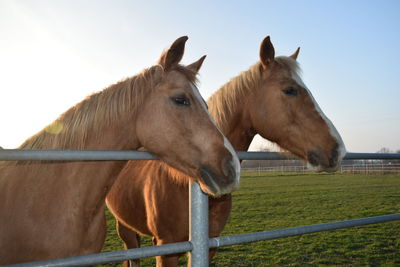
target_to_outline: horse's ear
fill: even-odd
[[[149,70],[148,70],[151,75],[154,82],[157,83],[161,80],[164,74],[164,68],[160,65],[155,65],[151,67],[150,66]]]
[[[270,40],[270,38],[268,35],[262,42],[260,48],[260,59],[263,67],[265,68],[274,61],[275,53],[274,47],[273,46]]]
[[[175,66],[179,63],[183,56],[184,52],[185,44],[188,39],[188,37],[187,36],[183,36],[174,41],[174,42],[169,49],[165,52],[164,52],[160,58],[158,63],[162,66],[163,66],[165,70],[168,70]]]
[[[297,60],[298,55],[300,51],[300,47],[298,47],[296,51],[290,56],[292,59]]]
[[[193,63],[187,66],[187,68],[195,73],[197,73],[200,69],[203,63],[205,58],[206,58],[206,55],[205,55],[200,58],[200,59]]]

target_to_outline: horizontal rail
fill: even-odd
[[[243,160],[284,160],[297,159],[292,156],[287,156],[283,154],[276,152],[252,152],[238,151],[237,153],[239,158]],[[357,160],[364,159],[362,160],[394,159],[400,159],[400,153],[346,153],[344,160]]]
[[[28,150],[8,149],[4,149],[0,151],[0,160],[14,161],[15,160],[32,160],[55,161],[97,161],[120,160],[153,160],[158,158],[149,153],[144,151],[118,150]]]
[[[300,235],[319,232],[324,231],[334,230],[358,226],[361,226],[386,222],[400,220],[400,214],[392,214],[388,215],[379,216],[343,221],[319,224],[304,226],[281,229],[268,231],[257,232],[245,234],[236,235],[232,236],[226,236],[209,239],[209,244],[210,248],[214,248],[239,244],[253,242],[261,241]]]
[[[347,153],[344,158],[344,160],[370,160],[389,159],[400,159],[400,153]]]
[[[400,220],[400,214],[385,215],[337,222],[326,223],[304,226],[244,234],[229,236],[218,237],[209,239],[209,247],[214,248],[239,244],[268,240],[313,233],[324,231],[334,230],[358,226],[361,226]],[[158,246],[153,246],[135,249],[124,250],[112,252],[103,252],[103,253],[52,260],[12,265],[8,266],[19,267],[17,266],[34,267],[44,266],[51,267],[84,266],[106,263],[120,262],[125,260],[172,254],[185,252],[193,249],[191,242],[181,242],[177,243]]]
[[[30,160],[59,161],[97,161],[120,160],[151,160],[158,159],[153,155],[144,151],[136,151],[128,150],[124,151],[118,150],[31,150],[9,149],[0,149],[0,161]],[[239,158],[243,160],[284,160],[293,159],[277,152],[250,152],[238,151],[237,153]],[[347,153],[343,159],[350,159],[354,160],[359,159],[400,159],[400,153]]]
[[[44,267],[42,266],[51,267],[60,267],[87,266],[110,263],[121,262],[125,260],[142,258],[172,254],[179,253],[184,253],[193,249],[192,244],[188,241],[182,242],[157,246],[152,246],[140,248],[116,251],[112,252],[104,252],[96,254],[87,255],[58,259],[25,263],[4,266],[7,267]]]

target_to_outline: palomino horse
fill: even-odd
[[[52,124],[22,144],[19,149],[101,149],[122,150],[135,149],[142,147],[183,172],[193,175],[205,191],[218,195],[228,193],[237,188],[240,174],[240,163],[231,145],[217,128],[208,113],[195,85],[196,75],[205,57],[186,67],[178,64],[183,55],[187,37],[180,37],[162,56],[158,64],[135,76],[115,84],[100,92],[90,96],[64,113]],[[105,236],[104,200],[110,188],[127,161],[83,162],[28,162],[0,162],[0,265],[21,262],[79,255],[101,251]]]
[[[296,60],[299,50],[289,57],[275,57],[274,47],[267,36],[260,46],[260,61],[224,85],[208,101],[209,110],[219,127],[237,150],[247,150],[254,136],[258,134],[278,144],[320,170],[335,171],[345,153],[344,144],[336,129],[322,112],[299,76],[300,69]],[[129,162],[122,171],[106,198],[107,204],[117,220],[118,233],[125,243],[125,248],[134,248],[140,246],[139,237],[136,233],[153,236],[156,245],[188,240],[188,211],[188,182],[195,179],[156,161],[143,161],[139,163]],[[209,202],[210,236],[214,237],[219,235],[227,221],[231,208],[231,194],[218,198],[211,198]],[[179,255],[157,257],[157,266],[177,266]]]

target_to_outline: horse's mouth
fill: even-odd
[[[200,174],[201,178],[200,185],[201,189],[206,193],[213,196],[218,196],[230,193],[237,189],[239,186],[239,179],[237,179],[237,175],[233,165],[229,163],[229,167],[225,166],[223,171],[226,176],[222,177],[221,175],[217,175],[212,169],[205,166],[200,168]]]
[[[336,147],[331,150],[331,153],[327,155],[328,154],[324,153],[321,149],[314,150],[307,153],[307,159],[308,163],[313,167],[311,168],[317,170],[315,171],[326,172],[334,172],[338,170],[341,162],[342,157],[339,152],[337,147]]]

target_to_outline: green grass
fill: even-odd
[[[233,208],[230,219],[222,235],[230,235],[321,223],[381,215],[400,212],[400,175],[322,174],[270,174],[266,173],[261,175],[248,173],[242,176],[241,189],[233,194]],[[212,266],[355,266],[400,266],[400,221],[312,234],[220,248],[212,262]],[[110,226],[104,251],[121,250],[122,246],[115,233],[114,227]],[[141,261],[143,266],[155,266],[155,259],[145,259]],[[145,243],[151,245],[150,239],[146,238]],[[112,217],[108,216],[109,223],[112,224]],[[184,260],[180,263],[185,264]]]

